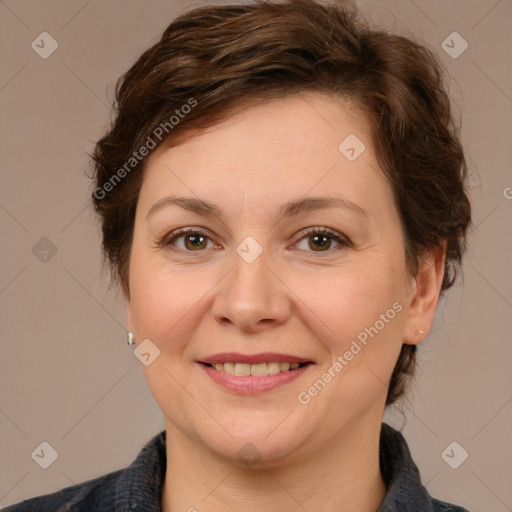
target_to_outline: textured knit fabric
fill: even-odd
[[[130,511],[147,512],[161,512],[161,495],[166,469],[166,432],[162,431],[146,444],[132,464],[128,467],[86,482],[65,488],[57,492],[29,499],[5,508],[3,512],[126,512]],[[431,498],[421,483],[419,471],[412,459],[406,442],[402,434],[383,422],[380,440],[380,467],[387,491],[384,501],[376,512],[469,512],[464,508]]]

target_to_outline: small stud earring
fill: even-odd
[[[134,344],[133,334],[132,332],[128,332],[128,345],[130,345],[130,346]]]
[[[417,335],[421,335],[424,334],[424,331],[420,329],[418,329],[415,334]]]

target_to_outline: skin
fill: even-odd
[[[346,100],[312,92],[256,105],[203,132],[188,132],[190,140],[174,139],[154,150],[147,163],[137,208],[130,264],[127,324],[137,343],[148,338],[160,349],[160,356],[142,369],[151,391],[166,419],[168,469],[162,494],[163,510],[236,511],[317,511],[374,512],[387,492],[378,467],[378,442],[388,384],[402,344],[418,344],[428,335],[439,297],[444,265],[444,248],[432,252],[414,277],[407,272],[402,228],[389,183],[379,168],[371,140],[369,121]],[[274,390],[258,395],[239,395],[215,384],[195,361],[219,352],[259,353],[276,352],[304,357],[315,362],[301,377]],[[397,302],[402,308],[307,405],[296,398],[324,374],[364,329],[374,325]],[[306,196],[344,197],[367,212],[362,216],[349,209],[323,208],[276,222],[279,206]],[[147,215],[154,203],[169,195],[190,196],[218,204],[223,216],[205,217],[170,204]],[[349,134],[355,134],[367,147],[355,161],[349,161],[337,148]],[[326,227],[347,237],[351,243],[344,247],[331,238],[321,239],[316,249],[313,234],[303,235],[305,227]],[[181,227],[202,228],[207,232],[206,241],[183,235],[167,246],[159,241]],[[248,237],[255,238],[263,252],[249,264],[235,250]],[[236,453],[250,441],[261,458],[249,467]]]

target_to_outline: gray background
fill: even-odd
[[[127,466],[151,437],[164,428],[164,420],[145,383],[139,363],[126,343],[122,294],[108,288],[107,275],[100,272],[99,230],[89,205],[88,154],[109,123],[114,82],[159,35],[177,13],[206,2],[139,0],[40,1],[0,0],[1,34],[0,102],[2,110],[2,186],[0,190],[0,223],[3,237],[0,288],[2,323],[0,371],[0,505],[5,505],[55,490]],[[402,34],[417,36],[437,53],[450,76],[450,92],[463,120],[463,139],[471,172],[471,193],[475,223],[465,264],[465,277],[440,305],[432,335],[422,344],[418,377],[408,400],[386,414],[390,423],[402,428],[427,488],[436,497],[461,504],[474,511],[512,511],[510,430],[512,393],[511,372],[512,283],[510,277],[512,247],[511,110],[512,105],[510,43],[512,1],[481,0],[463,1],[380,0],[356,2],[369,19]],[[454,470],[440,457],[444,449],[455,440],[470,454],[466,461]],[[48,469],[41,468],[30,455],[45,440],[58,452],[58,457]],[[45,60],[30,45],[45,30],[58,42],[58,49]],[[458,58],[451,58],[441,44],[455,30],[470,44]]]

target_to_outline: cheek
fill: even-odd
[[[132,255],[132,272],[130,276],[131,297],[130,305],[137,336],[142,340],[148,338],[156,344],[160,351],[159,357],[150,365],[141,368],[153,396],[166,417],[173,418],[185,429],[187,425],[193,424],[194,405],[187,402],[189,395],[182,389],[193,389],[193,384],[188,381],[187,367],[181,363],[194,335],[194,330],[200,322],[203,314],[201,300],[212,287],[199,273],[186,273],[170,270],[170,266],[155,262],[141,251]]]
[[[307,305],[333,340],[338,340],[341,347],[350,339],[354,339],[361,332],[377,323],[378,331],[396,332],[400,330],[401,318],[398,311],[403,309],[401,302],[403,295],[403,289],[397,284],[401,278],[401,272],[390,265],[380,265],[375,260],[371,263],[354,265],[334,274],[326,274],[324,278],[317,276],[306,283],[303,278],[297,279],[296,289],[304,291],[303,296],[307,297]]]
[[[316,318],[315,324],[308,327],[318,335],[325,356],[320,380],[327,384],[325,388],[314,379],[307,384],[312,387],[302,390],[312,396],[321,395],[316,404],[326,403],[337,404],[332,422],[337,425],[342,417],[347,420],[358,411],[362,414],[376,400],[383,400],[390,378],[401,348],[404,323],[404,307],[401,287],[397,285],[402,274],[393,271],[391,266],[376,266],[352,268],[351,272],[322,282],[316,281],[324,287],[323,300],[310,298],[307,305],[314,314],[309,317]],[[339,404],[345,404],[346,410],[340,411]]]
[[[130,278],[131,297],[130,302],[131,311],[138,337],[151,339],[159,346],[161,351],[172,353],[183,350],[192,334],[193,329],[197,326],[203,314],[204,305],[208,299],[208,293],[212,291],[217,280],[211,273],[201,271],[177,269],[164,261],[156,261],[155,257],[141,251],[133,253]]]
[[[184,298],[181,282],[169,276],[165,277],[164,268],[160,265],[156,265],[152,260],[152,256],[141,250],[133,250],[130,268],[130,286],[131,294],[130,303],[133,319],[139,335],[154,340],[159,340],[162,333],[172,327],[172,320],[177,321],[180,317],[180,307],[185,307],[185,300],[179,300],[180,295]]]
[[[323,334],[317,337],[322,343],[326,358],[322,380],[334,383],[324,397],[325,402],[351,404],[351,407],[369,407],[372,401],[383,395],[399,354],[405,320],[403,298],[403,275],[401,267],[390,260],[372,258],[372,263],[353,265],[345,271],[340,271],[325,280],[315,280],[317,297],[311,297],[308,305],[314,312],[313,318],[317,318],[315,332]],[[319,301],[320,291],[324,297]],[[318,288],[321,283],[323,292]]]

